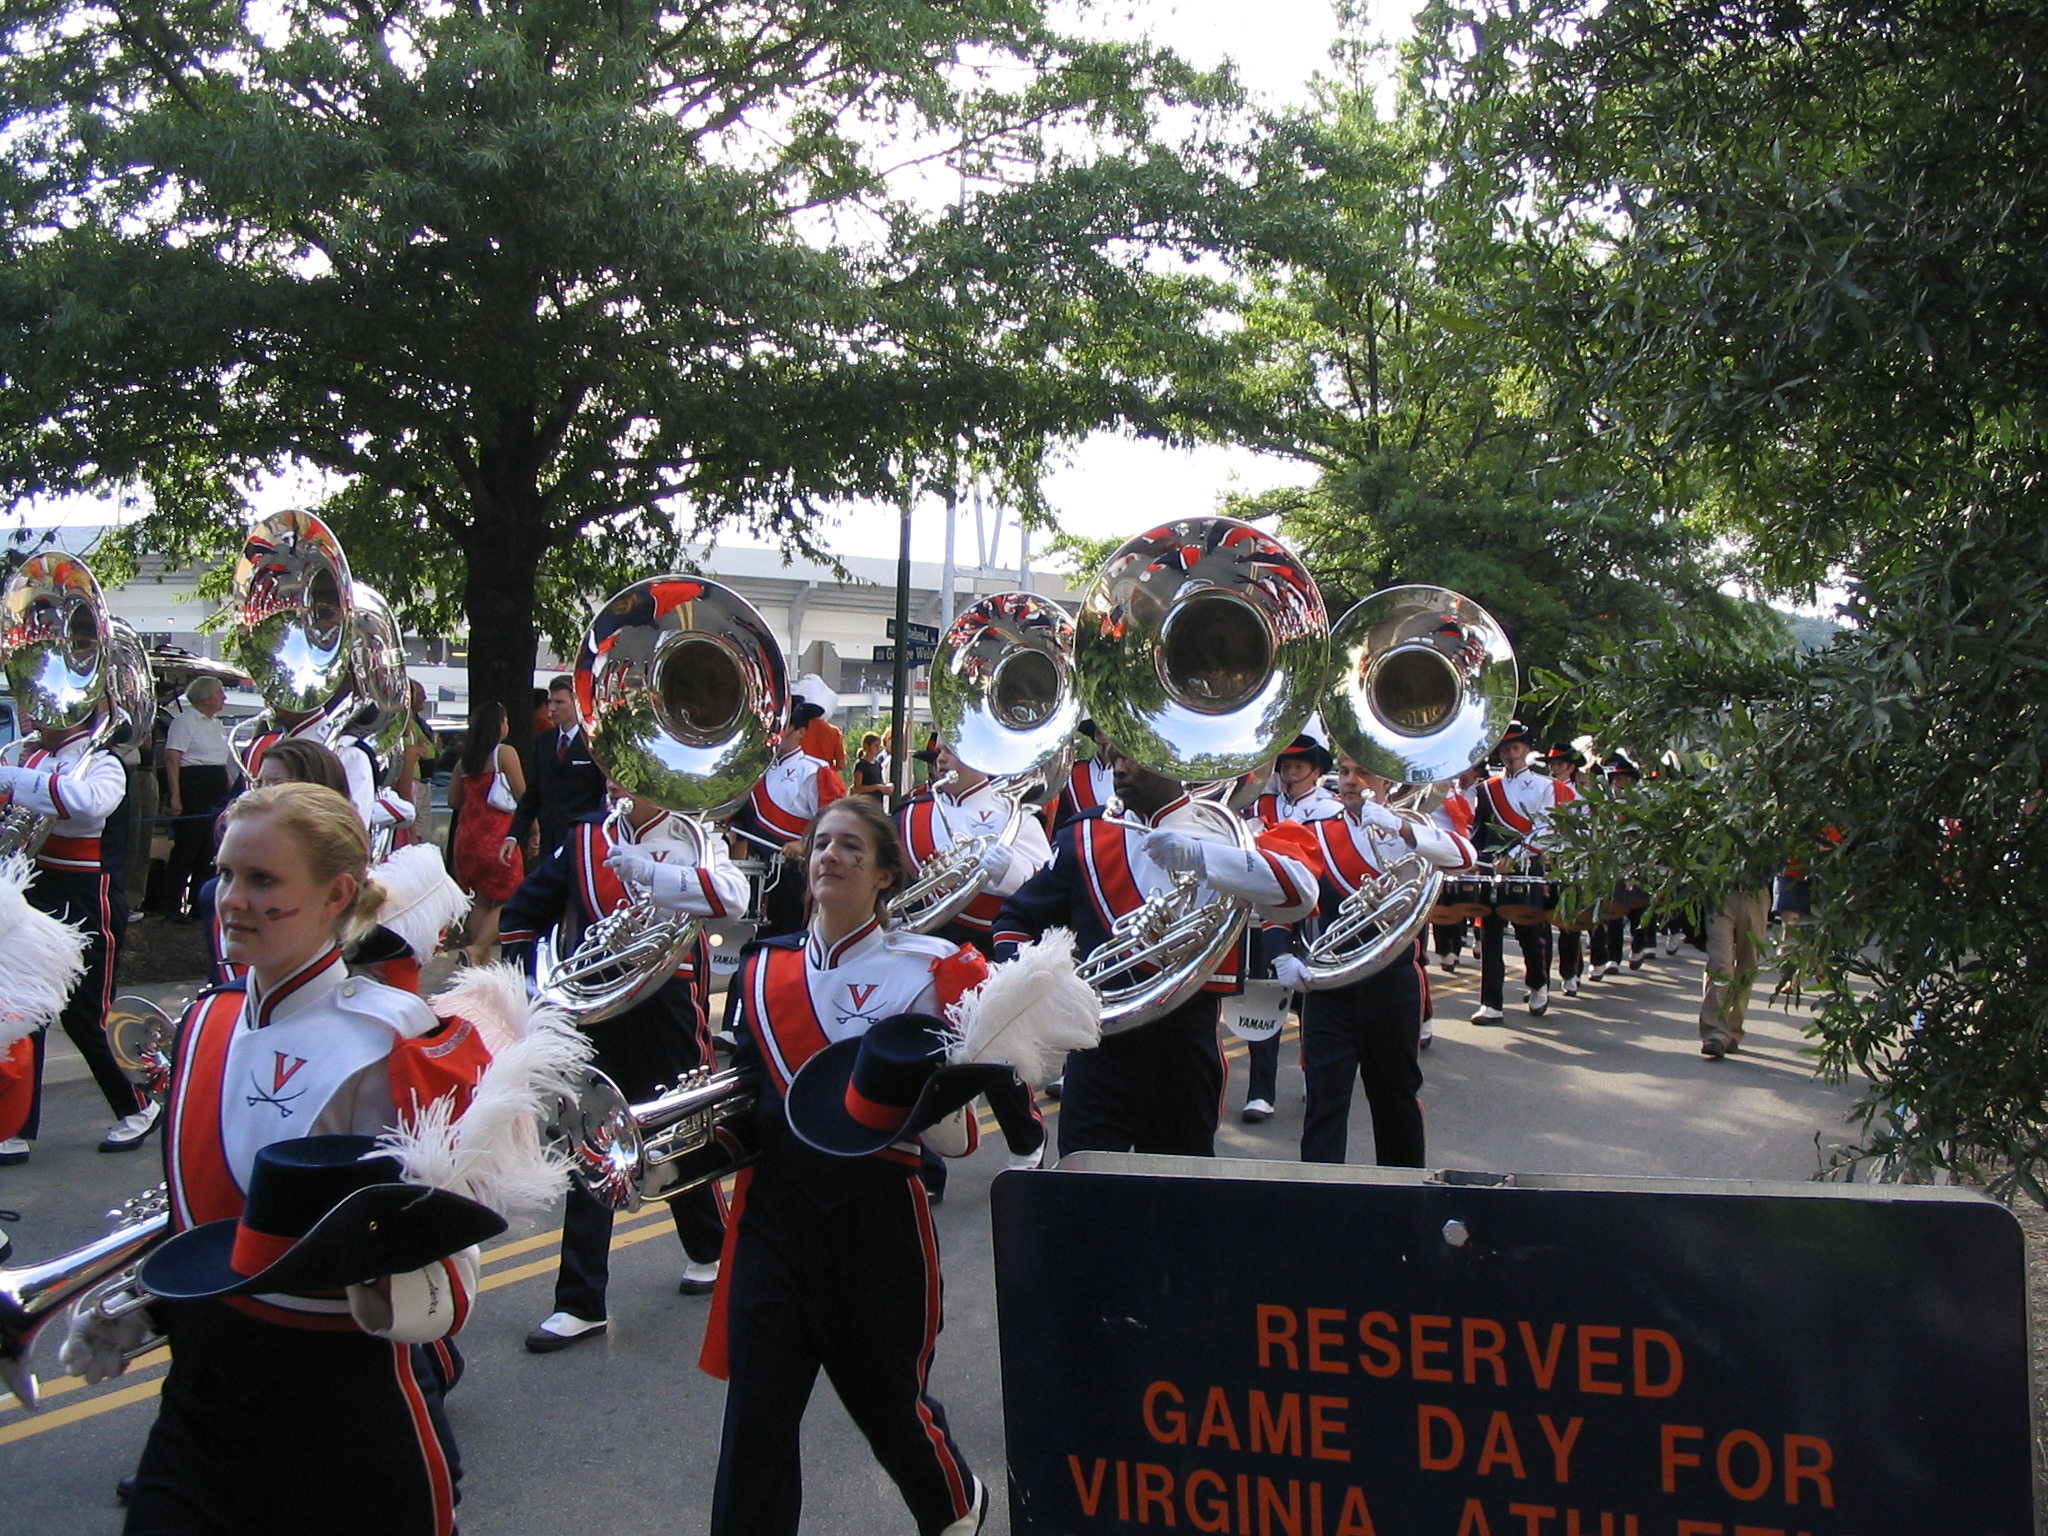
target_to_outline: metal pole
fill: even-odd
[[[956,561],[955,528],[958,505],[957,483],[949,476],[945,500],[946,515],[942,583],[941,615],[938,626],[943,636],[955,616]]]
[[[892,707],[892,751],[891,776],[897,805],[908,796],[912,746],[910,738],[909,701],[910,591],[912,511],[914,495],[906,467],[900,502],[900,536],[897,575]]]

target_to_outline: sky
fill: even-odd
[[[1310,481],[1313,473],[1299,461],[1217,446],[1176,449],[1110,434],[1100,434],[1074,446],[1046,483],[1047,499],[1064,529],[1093,538],[1128,536],[1165,517],[1211,513],[1225,497]],[[1206,68],[1230,58],[1253,95],[1275,103],[1304,101],[1311,76],[1325,67],[1337,25],[1330,0],[1125,0],[1067,13],[1067,26],[1130,40],[1146,35]],[[849,507],[825,542],[841,556],[895,556],[900,532],[894,507]],[[913,509],[913,557],[937,561],[943,556],[945,534],[943,506],[934,498]],[[63,507],[40,506],[23,519],[30,525],[102,524],[120,519],[107,501],[79,501]],[[1406,33],[1409,12],[1421,0],[1366,0],[1374,27],[1384,38]],[[311,487],[305,480],[290,478],[258,490],[254,499],[259,513],[303,503]],[[964,568],[978,558],[974,521],[963,507],[956,528],[957,557]],[[1015,570],[1018,553],[1018,533],[1013,525],[1002,532],[991,565]]]

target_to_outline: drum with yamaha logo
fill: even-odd
[[[1497,881],[1495,909],[1503,920],[1514,925],[1541,925],[1550,923],[1560,889],[1560,884],[1535,875],[1506,875]]]

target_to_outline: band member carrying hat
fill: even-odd
[[[901,1014],[941,1017],[986,978],[988,966],[973,948],[889,928],[886,901],[913,876],[894,823],[869,797],[847,797],[820,810],[799,852],[811,908],[804,929],[751,947],[729,992],[738,1066],[759,1075],[759,1160],[741,1173],[702,1364],[729,1382],[711,1525],[713,1536],[794,1536],[802,1507],[801,1419],[821,1367],[898,1490],[921,1536],[973,1536],[986,1513],[987,1491],[969,1469],[927,1380],[942,1314],[939,1256],[910,1117],[917,1096],[864,1071],[865,1098],[838,1083],[837,1104],[861,1126],[856,1156],[821,1152],[792,1127],[791,1086],[814,1057]],[[963,1127],[947,1151],[966,1151],[973,1140]]]
[[[452,1342],[476,1295],[476,1242],[504,1227],[503,1216],[551,1202],[563,1176],[531,1130],[545,1101],[569,1088],[585,1052],[573,1033],[527,1006],[516,977],[496,974],[428,1003],[345,970],[341,943],[384,902],[369,874],[367,832],[348,800],[321,785],[283,784],[256,789],[227,809],[216,895],[229,959],[248,968],[244,979],[201,995],[181,1023],[163,1140],[173,1238],[145,1266],[141,1283],[160,1297],[148,1313],[75,1312],[61,1357],[90,1382],[117,1375],[154,1320],[169,1337],[172,1365],[135,1479],[126,1528],[137,1533],[251,1531],[448,1536],[461,1466],[440,1400],[461,1370]]]

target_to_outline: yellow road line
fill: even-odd
[[[0,1427],[0,1445],[58,1428],[156,1394],[161,1388],[161,1378],[139,1382],[131,1381],[137,1374],[158,1369],[168,1364],[169,1350],[159,1347],[134,1361],[123,1379],[132,1383],[62,1409],[28,1414]],[[615,1252],[655,1237],[668,1229],[668,1207],[658,1203],[617,1223],[610,1248]],[[485,1275],[478,1284],[480,1293],[554,1271],[559,1260],[553,1252],[540,1259]],[[485,1265],[556,1243],[561,1235],[559,1227],[494,1249],[484,1255]],[[82,1378],[66,1376],[39,1386],[43,1402],[85,1389]],[[0,1394],[0,1412],[23,1412],[11,1395]]]
[[[126,1405],[157,1396],[161,1390],[164,1378],[156,1377],[50,1412],[37,1414],[0,1427],[0,1446],[63,1427]]]

